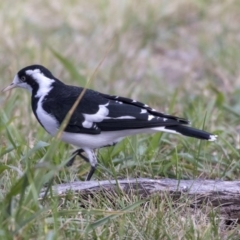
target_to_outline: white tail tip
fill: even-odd
[[[209,137],[208,141],[216,141],[218,136],[216,135],[210,135],[210,139]]]

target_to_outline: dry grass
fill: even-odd
[[[79,85],[81,80],[71,78],[69,72],[52,53],[50,47],[70,61],[84,78],[89,78],[109,48],[109,52],[93,81],[91,87],[102,92],[121,95],[141,100],[162,111],[189,118],[194,126],[202,128],[205,119],[205,129],[221,135],[216,144],[201,143],[196,140],[167,135],[141,136],[125,140],[113,148],[100,150],[100,169],[94,178],[101,179],[117,177],[155,177],[233,179],[239,179],[239,117],[240,53],[239,42],[240,2],[236,0],[215,1],[189,0],[110,1],[106,0],[76,1],[16,1],[10,0],[0,2],[0,57],[1,87],[9,84],[18,70],[27,65],[39,63],[51,69],[55,76],[67,83]],[[199,209],[189,209],[184,201],[180,202],[177,208],[170,198],[160,201],[154,197],[142,204],[139,199],[131,199],[126,196],[113,196],[114,202],[109,201],[107,196],[98,196],[87,200],[89,213],[84,210],[82,200],[64,199],[64,205],[57,198],[44,204],[38,202],[37,192],[54,176],[54,183],[82,179],[88,170],[88,166],[80,161],[76,163],[77,171],[64,169],[59,170],[55,165],[59,165],[67,159],[70,153],[68,146],[62,144],[56,149],[47,135],[39,126],[31,112],[28,94],[20,90],[15,90],[9,95],[0,95],[0,162],[0,183],[1,187],[0,198],[2,202],[0,235],[2,239],[112,239],[238,239],[239,227],[229,228],[216,212],[204,212]],[[45,158],[45,167],[34,169],[34,165]],[[28,184],[24,186],[24,176],[29,180]],[[52,155],[45,155],[53,148]],[[20,200],[14,196],[20,194]]]

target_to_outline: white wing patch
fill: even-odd
[[[165,129],[165,127],[155,127],[150,129],[152,129],[152,130],[164,132],[173,133],[175,134],[179,134],[182,135],[176,131],[168,129]]]
[[[148,117],[148,121],[152,120],[152,119],[156,117],[152,115],[149,115]]]
[[[100,122],[104,120],[105,119],[135,119],[135,117],[133,116],[128,116],[112,117],[108,117],[109,111],[107,107],[109,104],[108,102],[107,104],[101,105],[99,105],[99,111],[94,114],[83,114],[85,121],[82,123],[83,127],[87,128],[91,128],[92,127],[94,122]],[[117,102],[120,103],[121,105],[121,102]]]
[[[90,122],[86,120],[82,123],[82,126],[85,128],[91,128],[93,126],[93,122]]]
[[[85,121],[82,123],[85,124],[87,126],[90,126],[89,123],[98,122],[100,122],[104,120],[109,113],[109,111],[106,106],[110,105],[109,104],[108,102],[107,104],[101,105],[99,105],[99,110],[94,114],[83,114],[84,118],[85,116]],[[88,128],[90,127],[86,127]]]
[[[145,109],[141,109],[140,115],[141,114],[147,113],[147,110]]]
[[[105,117],[105,119],[137,119],[135,117],[131,116],[122,116],[118,117]]]

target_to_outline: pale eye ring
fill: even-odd
[[[23,82],[26,81],[26,77],[24,76],[22,76],[21,78],[21,82],[22,80]]]

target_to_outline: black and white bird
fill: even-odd
[[[215,141],[217,136],[207,132],[190,127],[188,120],[159,112],[145,104],[128,98],[109,95],[87,89],[72,115],[61,136],[62,141],[69,143],[78,147],[68,165],[72,164],[76,155],[80,155],[84,160],[90,163],[91,168],[85,180],[90,180],[97,166],[97,159],[94,153],[94,149],[100,148],[113,145],[122,140],[124,137],[141,133],[154,133],[159,131],[168,132],[210,141]],[[9,86],[2,90],[4,92],[16,87],[27,89],[32,95],[31,99],[32,109],[38,121],[47,132],[53,136],[57,134],[61,124],[77,99],[83,90],[83,88],[65,84],[52,75],[48,69],[40,65],[31,65],[20,70],[15,76],[13,81]],[[85,152],[86,156],[81,154]]]

